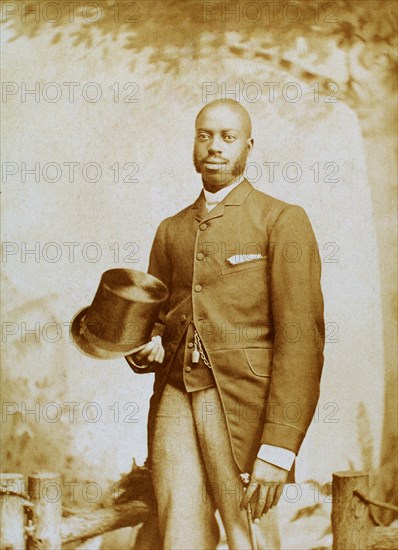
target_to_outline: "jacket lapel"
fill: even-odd
[[[193,203],[192,208],[195,213],[195,219],[198,221],[210,220],[224,215],[224,210],[226,206],[236,206],[241,205],[253,189],[253,186],[245,179],[236,187],[214,208],[209,212],[207,212],[206,203],[203,190],[196,201]]]
[[[204,196],[203,189],[199,196],[196,200],[191,207],[194,213],[195,220],[199,221],[200,222],[207,213],[205,197]]]

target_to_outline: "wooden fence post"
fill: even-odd
[[[0,503],[0,544],[1,550],[25,550],[25,521],[23,495],[25,491],[24,475],[15,473],[0,473],[0,487],[2,492]]]
[[[333,538],[333,550],[362,549],[366,549],[369,530],[372,524],[369,515],[367,504],[363,502],[353,494],[356,489],[364,494],[368,494],[369,484],[369,475],[363,472],[349,471],[342,471],[333,473],[332,492],[332,516]]]
[[[29,497],[34,505],[32,512],[33,531],[28,538],[28,550],[61,550],[62,497],[61,476],[55,473],[43,472],[37,472],[28,477],[28,491]]]

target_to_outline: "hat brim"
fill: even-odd
[[[72,320],[70,330],[71,337],[73,342],[79,351],[85,355],[91,358],[106,360],[117,359],[136,352],[144,348],[145,344],[127,351],[119,351],[121,350],[110,351],[102,348],[91,341],[87,340],[81,332],[81,324],[83,319],[91,306],[87,306],[78,312]]]

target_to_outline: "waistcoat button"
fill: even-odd
[[[204,254],[202,253],[198,253],[197,256],[196,256],[199,261],[202,261],[204,258]]]
[[[188,373],[192,370],[190,366],[186,366],[188,367],[185,367],[185,371]]]
[[[200,284],[196,284],[194,287],[195,292],[200,292],[202,290],[202,286]]]
[[[209,226],[205,223],[201,223],[199,227],[201,231],[207,230],[205,229]]]

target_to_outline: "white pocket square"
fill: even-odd
[[[243,255],[235,255],[228,258],[227,260],[230,264],[235,265],[245,262],[253,261],[256,260],[266,258],[266,256],[262,256],[261,254],[245,254]]]

